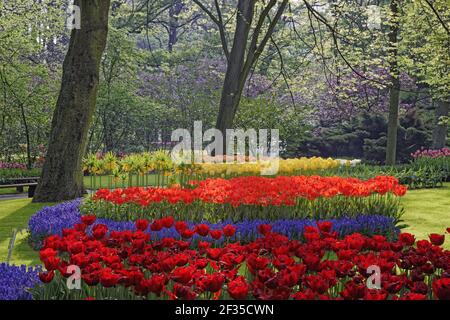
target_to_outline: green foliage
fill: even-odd
[[[58,47],[53,41],[61,38],[64,34],[59,31],[64,29],[64,12],[61,8],[62,2],[46,0],[38,1],[19,0],[4,2],[0,10],[0,154],[9,157],[22,152],[24,145],[30,162],[39,152],[39,146],[47,143],[49,126],[59,84],[59,64],[54,56],[58,54]]]
[[[298,148],[298,152],[310,156],[318,155],[327,156],[335,158],[342,157],[351,157],[364,159],[376,163],[380,163],[384,162],[386,143],[387,121],[385,116],[382,115],[365,112],[358,116],[347,122],[339,123],[334,126],[322,128],[317,132],[304,139]],[[428,144],[430,139],[428,131],[418,116],[414,111],[404,113],[400,118],[400,124],[398,130],[397,157],[400,162],[408,162],[411,154],[422,146]]]
[[[10,184],[11,182],[7,180],[9,179],[28,177],[39,177],[41,173],[41,169],[29,169],[25,170],[21,169],[0,169],[0,184]]]
[[[309,127],[305,122],[306,112],[298,112],[297,108],[291,106],[287,106],[267,97],[261,97],[257,98],[244,98],[235,120],[235,127],[245,129],[243,130],[254,129],[257,131],[261,129],[268,129],[269,134],[271,129],[275,129],[279,130],[279,137],[281,141],[281,155],[288,158],[293,156],[294,150],[292,150],[305,135]]]

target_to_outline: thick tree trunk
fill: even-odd
[[[247,76],[243,74],[245,62],[245,57],[248,40],[249,32],[251,28],[254,13],[255,1],[253,0],[239,0],[235,34],[234,35],[233,45],[230,54],[230,59],[228,64],[221,96],[220,106],[216,126],[223,134],[225,130],[232,127],[233,120],[241,97],[243,85],[241,82],[246,80]],[[226,150],[224,145],[224,151]]]
[[[439,149],[445,147],[447,138],[448,130],[447,125],[439,124],[439,119],[444,116],[448,116],[450,111],[450,100],[444,101],[442,100],[437,102],[436,113],[435,111],[436,117],[436,122],[435,126],[433,130],[433,149]]]
[[[95,107],[99,76],[99,66],[106,43],[108,28],[108,20],[110,0],[75,0],[74,4],[81,8],[81,29],[73,29],[68,50],[63,66],[62,85],[53,117],[49,145],[40,181],[33,200],[35,202],[60,201],[79,197],[83,194],[82,171],[82,158],[85,151],[88,130],[91,123]]]
[[[399,27],[398,14],[399,10],[397,0],[391,0],[390,7],[392,17],[390,22],[389,41],[388,57],[390,64],[391,86],[389,94],[389,104],[388,127],[387,137],[386,156],[386,165],[394,165],[396,162],[397,136],[400,93],[400,84],[397,58],[398,50],[398,37]]]

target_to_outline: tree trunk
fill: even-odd
[[[229,61],[222,91],[219,111],[216,126],[225,136],[226,129],[231,128],[237,107],[239,103],[244,85],[241,85],[241,82],[246,80],[247,76],[243,74],[247,44],[254,13],[255,1],[253,0],[239,0],[235,34],[234,35],[233,45],[230,54],[230,61]],[[224,144],[224,151],[226,150]]]
[[[183,3],[179,0],[175,0],[169,10],[169,24],[168,31],[169,35],[168,46],[168,51],[171,52],[173,51],[173,46],[177,43],[178,39],[178,32],[179,24],[178,20],[179,20],[178,16],[181,12],[183,8]]]
[[[396,162],[397,136],[400,93],[400,84],[397,58],[398,50],[398,35],[399,29],[398,12],[399,12],[397,0],[391,0],[390,5],[391,16],[389,36],[388,34],[389,42],[388,57],[390,64],[391,87],[389,93],[389,105],[388,128],[387,136],[386,159],[386,165],[394,165]]]
[[[230,55],[223,87],[216,127],[222,132],[225,138],[226,129],[232,128],[233,121],[240,101],[245,84],[251,69],[260,56],[273,33],[276,25],[280,19],[288,3],[288,0],[284,0],[279,4],[275,15],[272,19],[266,31],[262,34],[263,25],[271,10],[277,4],[276,0],[270,0],[262,11],[253,32],[250,44],[247,46],[255,9],[255,0],[239,0],[237,14],[236,29],[234,36],[233,44]],[[263,35],[262,40],[258,43],[259,37]],[[224,151],[227,149],[224,143]]]
[[[32,168],[31,151],[31,143],[29,129],[24,107],[22,103],[20,102],[19,101],[21,113],[21,117],[23,122],[24,130],[26,140],[26,144],[27,164],[27,168],[30,169]]]
[[[55,111],[53,117],[49,145],[43,168],[40,182],[36,190],[33,202],[51,202],[72,199],[82,196],[83,192],[82,167],[82,158],[84,154],[87,140],[87,134],[94,114],[99,77],[99,68],[101,59],[106,43],[108,28],[108,20],[110,0],[75,0],[74,4],[81,8],[81,29],[72,29],[69,47],[63,66],[62,83]]]
[[[440,149],[445,147],[448,133],[448,128],[446,124],[439,124],[439,119],[444,116],[448,116],[450,109],[450,100],[444,101],[442,100],[437,102],[436,113],[435,111],[436,117],[436,122],[435,126],[433,130],[433,143],[432,147],[435,149]]]

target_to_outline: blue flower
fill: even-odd
[[[81,221],[81,214],[78,208],[82,200],[78,199],[50,207],[46,207],[34,215],[30,218],[29,226],[30,232],[34,241],[38,241],[51,234],[62,234],[63,228],[69,228]],[[237,227],[236,233],[230,240],[236,240],[251,241],[261,236],[257,231],[258,224],[271,224],[273,231],[287,236],[293,239],[301,239],[305,226],[316,226],[316,220],[310,219],[282,219],[273,221],[265,220],[251,220],[234,223],[230,221],[224,221],[220,223],[210,223],[206,221],[204,223],[210,226],[211,229],[220,229],[229,223]],[[399,230],[395,225],[395,219],[389,217],[378,215],[360,215],[355,217],[344,217],[323,220],[333,222],[333,229],[340,237],[357,232],[370,236],[376,234],[384,235],[392,237],[398,234]],[[101,223],[106,225],[110,231],[136,230],[135,225],[133,221],[116,221],[99,217],[93,225]],[[150,232],[153,239],[159,239],[165,237],[173,237],[179,239],[180,237],[177,231],[173,227],[170,229],[164,229],[158,232]],[[210,237],[203,238],[196,234],[193,240],[214,240]],[[191,228],[195,225],[193,222],[187,222]],[[90,232],[91,228],[87,230]]]
[[[42,270],[38,267],[34,268],[23,265],[19,266],[10,265],[5,263],[0,263],[0,300],[31,300],[32,296],[27,290],[34,287],[39,281],[38,273]]]

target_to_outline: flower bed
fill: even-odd
[[[353,165],[357,162],[344,161],[321,157],[285,159],[278,158],[252,159],[248,157],[234,156],[231,159],[226,156],[215,157],[201,156],[205,163],[195,164],[190,162],[179,164],[175,163],[168,152],[161,150],[150,153],[147,152],[122,156],[117,156],[110,152],[102,155],[94,154],[88,155],[83,161],[83,171],[89,174],[97,175],[102,174],[113,175],[118,178],[122,175],[135,174],[143,174],[151,172],[182,172],[186,174],[195,174],[213,176],[218,176],[227,175],[231,176],[248,175],[259,175],[263,170],[272,165],[272,162],[277,161],[279,166],[279,174],[287,175],[304,172],[315,172],[327,169],[336,169],[344,165]]]
[[[271,220],[301,218],[327,219],[345,216],[370,215],[378,214],[399,219],[402,212],[398,198],[406,193],[406,187],[399,184],[397,178],[381,176],[365,181],[353,178],[308,176],[280,176],[275,178],[251,177],[239,177],[228,180],[220,179],[208,179],[198,182],[192,182],[192,188],[134,188],[109,190],[101,188],[83,208],[83,213],[92,213],[99,217],[120,220],[134,220],[140,218],[159,218],[165,215],[171,215],[180,220],[202,221],[207,220],[213,222],[226,220],[239,221],[259,219]]]
[[[60,234],[64,228],[69,228],[80,221],[81,215],[79,211],[79,207],[81,203],[81,199],[66,202],[53,206],[45,207],[33,215],[29,220],[28,227],[30,234],[31,246],[35,248],[39,248],[44,237],[54,234]]]
[[[83,161],[83,170],[85,174],[90,176],[89,188],[95,190],[106,184],[108,188],[150,186],[168,186],[178,183],[184,186],[191,180],[201,180],[213,177],[229,178],[243,176],[260,176],[270,168],[277,168],[276,175],[289,175],[336,174],[345,171],[359,163],[359,160],[343,160],[317,157],[307,158],[303,157],[290,159],[272,158],[267,157],[258,159],[245,156],[224,156],[210,157],[203,154],[203,163],[194,163],[193,159],[180,159],[180,163],[174,162],[170,154],[165,150],[135,154],[123,155],[118,156],[110,152],[103,154],[90,154]]]
[[[0,169],[15,169],[26,170],[27,168],[25,164],[19,163],[13,162],[15,163],[7,162],[0,161]]]
[[[33,289],[33,298],[64,299],[274,299],[335,299],[398,300],[450,299],[450,253],[440,247],[446,238],[442,235],[430,235],[430,241],[422,240],[416,242],[413,235],[402,233],[397,241],[390,242],[383,236],[366,237],[360,234],[352,234],[339,241],[332,231],[332,223],[320,223],[317,228],[310,226],[304,231],[305,244],[274,233],[270,225],[259,225],[258,230],[264,236],[246,244],[230,241],[229,237],[233,234],[233,228],[216,237],[211,230],[205,233],[199,225],[190,230],[203,236],[212,235],[217,239],[225,237],[224,244],[199,241],[196,245],[188,241],[165,238],[161,240],[151,240],[151,235],[145,232],[154,225],[145,220],[136,221],[137,232],[129,230],[108,232],[107,225],[97,224],[90,235],[86,232],[89,225],[95,224],[95,216],[86,216],[73,229],[65,229],[62,236],[55,235],[47,238],[39,255],[47,270],[39,275],[43,285]],[[81,270],[82,290],[65,290],[68,264],[78,265]],[[381,271],[381,288],[369,289],[365,282],[371,274],[367,269],[371,266],[378,266]],[[186,223],[164,217],[161,228],[170,228],[174,225],[181,236],[189,229]]]
[[[416,153],[412,154],[413,160],[412,164],[421,171],[426,171],[428,176],[442,176],[443,181],[450,181],[450,148],[443,148],[435,150],[431,149],[419,149]]]
[[[23,266],[25,265],[19,266],[9,265],[5,263],[0,263],[0,300],[30,300],[32,296],[29,290],[35,286],[39,281],[38,272],[43,270],[40,268],[34,268]]]
[[[71,228],[76,224],[81,222],[81,214],[79,208],[82,200],[78,199],[53,206],[44,208],[32,216],[29,221],[29,228],[33,247],[37,248],[41,247],[43,239],[48,236],[54,234],[62,235],[65,228]],[[202,222],[212,230],[216,229],[221,230],[228,224],[233,225],[236,229],[236,233],[229,240],[252,241],[260,236],[257,230],[258,225],[271,223],[273,227],[274,232],[287,236],[291,239],[302,239],[304,230],[308,226],[312,226],[316,225],[316,221],[311,219],[295,219],[291,220],[277,220],[273,221],[265,220],[257,220],[237,222],[225,221],[218,223]],[[333,232],[337,233],[338,237],[343,237],[352,233],[357,232],[367,235],[384,235],[390,238],[395,237],[399,231],[393,218],[377,215],[370,216],[364,215],[360,215],[355,217],[343,217],[329,220],[333,225]],[[131,221],[116,221],[109,219],[103,219],[99,218],[94,224],[104,224],[112,231],[119,231],[128,230],[135,231],[135,224]],[[181,239],[181,237],[174,227],[168,229],[158,226],[160,219],[152,227],[151,233],[154,239],[160,239],[164,237],[172,237],[176,239]],[[193,240],[198,241],[200,237],[198,234],[193,234]],[[186,222],[191,230],[195,224],[192,222]],[[205,240],[212,241],[212,237],[208,236]],[[91,232],[91,226],[87,232]]]
[[[433,158],[450,157],[450,148],[445,147],[441,149],[425,149],[423,148],[416,151],[415,153],[411,154],[411,156],[415,159],[422,158],[420,157]]]

